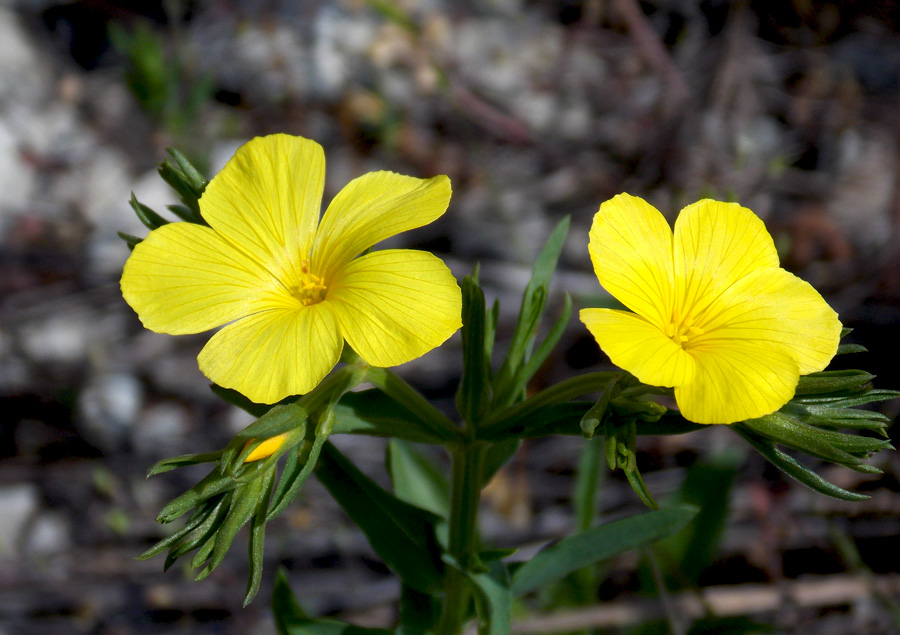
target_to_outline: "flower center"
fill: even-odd
[[[309,306],[320,302],[325,299],[327,288],[322,277],[309,272],[309,261],[302,261],[296,277],[296,282],[288,288],[291,294],[300,301],[302,305]]]
[[[695,325],[693,317],[689,314],[682,319],[677,312],[673,316],[671,322],[667,325],[666,334],[672,341],[679,345],[684,349],[688,348],[692,339],[697,336],[704,334],[704,329]]]

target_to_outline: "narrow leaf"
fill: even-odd
[[[438,516],[413,506],[390,494],[361,472],[330,443],[325,443],[316,468],[317,476],[354,523],[365,533],[371,545],[388,566],[395,570],[407,584],[422,592],[436,592],[442,589],[442,564],[439,558],[434,526]]]
[[[574,571],[629,550],[646,545],[680,530],[698,513],[697,508],[689,506],[676,506],[604,524],[566,538],[540,552],[531,560],[520,567],[513,576],[511,588],[514,595],[522,595],[561,578]]]

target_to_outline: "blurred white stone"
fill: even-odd
[[[31,525],[25,544],[25,550],[30,554],[40,556],[48,556],[63,552],[70,544],[70,526],[64,514],[53,512],[45,512],[37,517]]]
[[[5,229],[4,225],[9,214],[21,211],[32,197],[34,182],[34,170],[22,159],[20,144],[18,138],[4,121],[0,120],[0,236]]]
[[[17,484],[0,487],[0,528],[0,557],[6,557],[13,556],[19,549],[27,527],[40,505],[40,490],[32,484]]]
[[[78,397],[77,407],[81,431],[87,439],[98,447],[107,451],[114,451],[121,448],[130,435],[143,402],[143,388],[139,381],[132,375],[124,373],[105,373],[92,378]]]
[[[139,454],[162,457],[179,453],[184,446],[190,422],[189,414],[184,407],[173,402],[163,402],[154,405],[143,411],[139,416],[132,434],[132,445]]]
[[[72,364],[84,359],[89,345],[89,333],[90,329],[89,316],[68,314],[59,316],[43,321],[33,321],[23,326],[20,335],[20,344],[27,355],[36,361],[45,363]]]

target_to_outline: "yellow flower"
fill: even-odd
[[[774,244],[762,221],[751,211],[736,204],[702,200],[681,210],[673,232],[661,213],[641,199],[623,193],[602,204],[590,231],[589,252],[600,283],[632,312],[593,308],[581,310],[580,317],[611,361],[649,385],[672,387],[683,417],[697,423],[731,423],[772,413],[792,398],[800,376],[824,369],[836,352],[842,328],[837,315],[812,286],[781,268]]]
[[[402,364],[440,345],[461,326],[461,292],[453,276],[441,259],[422,251],[391,249],[358,255],[385,238],[434,221],[446,211],[452,191],[446,175],[425,180],[386,172],[369,173],[352,181],[335,197],[319,222],[325,167],[323,148],[313,141],[281,134],[254,139],[244,145],[208,185],[200,201],[200,210],[209,227],[186,223],[171,223],[154,230],[135,248],[123,271],[121,291],[148,330],[173,334],[198,333],[224,325],[205,346],[198,357],[200,370],[215,383],[239,391],[255,402],[273,403],[287,396],[310,392],[337,363],[345,340],[370,365],[382,367]]]

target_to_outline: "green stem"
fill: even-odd
[[[409,410],[436,436],[446,441],[457,442],[461,440],[461,434],[459,429],[451,420],[438,410],[415,389],[389,369],[370,367],[365,378],[376,387]]]
[[[580,461],[575,487],[574,495],[576,522],[576,532],[582,532],[591,528],[595,520],[597,509],[597,493],[604,456],[604,444],[599,438],[585,442],[581,452]]]
[[[621,374],[620,372],[610,371],[589,373],[568,379],[539,393],[514,407],[503,410],[501,415],[492,419],[488,419],[483,425],[479,426],[479,436],[483,438],[493,438],[508,428],[517,424],[518,420],[543,407],[551,404],[567,402],[579,396],[604,389],[608,383]]]
[[[455,635],[460,632],[467,617],[470,595],[466,571],[477,562],[476,556],[478,547],[477,527],[478,507],[483,478],[483,467],[486,444],[475,442],[456,447],[452,452],[452,476],[449,527],[448,552],[458,565],[447,568],[446,589],[443,610],[435,632],[441,635]]]

